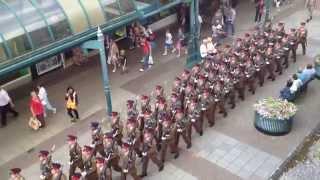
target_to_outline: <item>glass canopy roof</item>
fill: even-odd
[[[53,43],[69,36],[75,35],[100,25],[105,24],[109,21],[130,13],[146,8],[155,4],[162,5],[173,1],[175,0],[0,0],[0,65],[5,64],[11,60],[39,48]]]

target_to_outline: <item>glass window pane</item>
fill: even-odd
[[[101,7],[98,1],[99,0],[81,0],[82,3],[84,8],[87,13],[89,19],[92,26],[97,26],[103,24],[105,21],[104,15],[102,11]]]
[[[117,2],[117,0],[101,0],[101,3],[103,7],[104,13],[106,14],[107,20],[108,21],[118,17],[121,16],[121,12],[119,8],[120,7],[120,3]]]
[[[9,47],[12,51],[14,57],[21,55],[31,50],[31,48],[24,31],[18,22],[13,14],[9,11],[7,7],[0,5],[0,33],[2,33],[4,37],[4,39],[8,41]]]
[[[118,0],[120,5],[120,8],[123,13],[127,13],[131,12],[135,10],[135,7],[131,0]]]
[[[35,47],[40,47],[47,44],[51,42],[51,40],[46,24],[37,10],[29,1],[23,0],[12,0],[7,4],[14,10],[21,21],[29,33],[31,37],[33,43]]]
[[[56,1],[57,0],[36,0],[38,4],[38,8],[41,9],[48,22],[48,23],[51,27],[54,34],[55,39],[58,40],[70,35],[72,35],[72,32],[69,26],[67,19],[64,14],[63,11],[59,5]]]

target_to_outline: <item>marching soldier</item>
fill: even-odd
[[[185,90],[185,95],[184,99],[185,98],[183,102],[184,102],[184,105],[183,106],[186,111],[186,109],[187,107],[190,102],[193,98],[197,98],[196,92],[194,88],[194,85],[190,82],[189,82],[186,87]]]
[[[182,83],[180,78],[178,77],[176,77],[173,84],[172,93],[174,93],[178,96],[178,100],[179,99],[182,104],[184,100],[185,88],[187,86],[182,86]]]
[[[181,85],[184,89],[185,88],[191,77],[190,71],[186,69],[184,69],[183,73],[181,75]]]
[[[214,83],[213,87],[214,103],[215,101],[214,106],[216,106],[212,109],[214,109],[214,113],[217,108],[219,108],[219,113],[222,113],[225,118],[227,115],[227,113],[225,107],[225,93],[223,85],[223,81],[219,80]]]
[[[127,100],[127,105],[126,103],[127,107],[127,118],[131,118],[132,117],[136,119],[139,113],[138,112],[136,108],[136,102],[133,100]]]
[[[157,155],[156,143],[154,137],[154,132],[152,129],[148,129],[144,131],[142,149],[142,156],[143,154],[142,161],[142,172],[140,176],[140,177],[144,177],[147,176],[147,171],[149,160],[151,159],[153,163],[154,163],[158,166],[158,170],[161,171],[163,170],[164,166],[164,165],[157,157],[158,153]]]
[[[136,154],[132,148],[131,144],[129,142],[125,141],[122,145],[120,159],[120,164],[122,167],[121,180],[126,180],[127,175],[130,174],[134,180],[141,180],[141,179],[137,174],[137,169],[135,164],[136,162]]]
[[[288,39],[290,47],[290,50],[292,53],[293,62],[296,62],[296,57],[297,41],[298,41],[297,36],[296,30],[293,27],[292,29],[291,27],[290,32],[288,36]]]
[[[67,140],[69,147],[69,154],[70,158],[69,165],[70,165],[69,172],[69,179],[71,179],[72,175],[74,175],[76,168],[78,168],[82,171],[84,170],[82,158],[82,154],[80,145],[77,142],[77,137],[73,135],[68,135],[68,139]]]
[[[307,54],[306,53],[307,40],[308,32],[305,26],[306,24],[305,22],[301,22],[300,24],[301,26],[299,28],[297,33],[298,37],[298,42],[297,46],[299,46],[300,43],[302,45],[303,55]]]
[[[282,69],[283,71],[282,64],[283,54],[283,50],[280,43],[278,42],[275,43],[274,52],[275,57],[276,71],[274,71],[279,73],[280,76],[282,73]]]
[[[285,30],[285,26],[283,22],[279,22],[277,27],[276,30],[276,38],[279,43],[283,37],[286,33]]]
[[[115,146],[115,141],[113,132],[111,131],[104,134],[104,150],[106,155],[105,157],[107,168],[109,168],[110,170],[107,170],[111,173],[111,166],[115,171],[120,172],[122,171],[121,167],[119,166],[119,162],[120,158],[118,150],[116,144]]]
[[[118,112],[112,112],[111,115],[111,127],[113,134],[114,140],[120,147],[122,143],[123,132],[123,128],[122,121],[120,121],[120,116]]]
[[[171,95],[171,100],[170,104],[171,102],[170,111],[171,117],[175,117],[175,116],[177,109],[182,109],[182,103],[180,99],[179,101],[177,94],[173,93]]]
[[[225,99],[227,101],[229,99],[228,105],[229,104],[231,105],[231,109],[234,109],[236,105],[235,102],[235,96],[234,85],[232,81],[231,82],[231,77],[228,73],[224,79],[224,83]]]
[[[243,102],[245,98],[245,78],[244,74],[239,65],[237,65],[232,69],[231,74],[233,76],[231,76],[234,86],[235,90],[238,92],[238,96]]]
[[[177,147],[178,147],[180,138],[181,135],[183,139],[187,146],[187,149],[191,148],[192,145],[190,137],[192,137],[188,135],[188,134],[187,130],[191,124],[190,123],[188,118],[186,118],[184,113],[182,109],[176,109],[175,118],[175,133],[176,137],[175,138],[175,142],[174,146]],[[176,151],[175,153],[177,153]]]
[[[131,147],[135,152],[138,156],[138,157],[142,157],[142,153],[140,149],[141,144],[141,140],[140,131],[138,131],[137,126],[138,128],[138,123],[136,119],[132,118],[129,118],[127,121],[126,126],[126,130],[127,134],[126,137],[128,141],[128,142],[131,146]]]
[[[247,60],[246,64],[245,65],[245,72],[246,82],[249,88],[249,91],[253,93],[251,94],[255,94],[255,77],[254,79],[255,71],[256,71],[254,66],[251,60]]]
[[[190,104],[188,106],[186,110],[187,118],[190,120],[188,120],[191,124],[189,127],[188,125],[187,133],[189,137],[190,135],[189,139],[191,139],[192,131],[192,127],[194,127],[194,128],[199,135],[202,136],[203,134],[203,117],[200,105],[195,98],[190,100]]]
[[[178,158],[179,154],[178,148],[174,146],[175,135],[174,124],[172,123],[172,119],[171,119],[168,117],[167,117],[162,121],[163,129],[163,133],[161,137],[161,143],[160,160],[163,162],[165,162],[168,146],[170,146],[171,152],[175,152],[175,156],[174,157],[175,159]]]
[[[52,170],[51,154],[48,152],[50,151],[42,150],[39,152],[40,166],[41,173],[40,178],[42,180],[50,180],[52,177],[51,168]]]
[[[269,80],[270,78],[273,82],[275,80],[274,69],[274,64],[275,66],[274,59],[273,50],[272,46],[268,46],[267,51],[266,49],[265,56],[266,70],[267,70],[269,75],[268,78]]]
[[[213,111],[213,100],[211,95],[210,97],[210,93],[208,89],[204,89],[203,93],[201,95],[200,100],[201,110],[203,114],[203,119],[205,115],[208,121],[209,127],[210,127],[214,126],[215,122],[215,115]]]
[[[96,155],[98,152],[101,156],[105,156],[104,152],[103,143],[103,136],[101,128],[99,123],[97,122],[91,122],[91,133],[92,141],[92,145],[94,148],[93,154]]]
[[[66,175],[62,172],[61,164],[57,163],[52,163],[52,167],[51,171],[52,175],[52,179],[50,180],[67,180],[67,179]]]
[[[81,173],[82,177],[86,180],[96,180],[97,178],[97,171],[96,166],[95,157],[93,153],[94,149],[92,147],[88,146],[84,146],[83,150],[82,151],[82,155],[84,167],[84,169]]]
[[[97,180],[112,180],[112,174],[111,170],[107,165],[107,163],[104,158],[100,157],[97,157],[96,159],[97,175]]]
[[[159,141],[159,143],[161,143],[161,139],[163,131],[162,123],[164,119],[168,118],[170,115],[167,109],[167,107],[166,100],[164,98],[160,98],[158,103],[157,110],[158,108],[158,113],[156,115],[157,127],[158,133],[157,138]]]
[[[253,59],[256,73],[258,80],[259,85],[262,86],[263,86],[265,77],[265,66],[264,61],[260,53],[258,52],[254,57]]]
[[[139,129],[141,133],[143,133],[144,125],[145,127],[144,117],[143,117],[145,112],[150,110],[151,112],[150,98],[148,96],[144,95],[142,95],[141,98],[141,110],[138,118],[139,124]]]
[[[288,68],[289,64],[289,59],[290,45],[288,39],[288,35],[284,35],[281,43],[283,50],[283,58],[284,60],[283,65],[286,67],[284,68]]]
[[[21,169],[19,168],[12,168],[10,171],[10,176],[9,180],[25,180],[25,178],[19,173],[21,173]]]

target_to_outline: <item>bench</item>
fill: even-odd
[[[303,93],[307,91],[308,84],[315,79],[313,78],[310,79],[306,82],[301,85],[303,86],[300,86],[298,90],[293,94],[292,93],[285,95],[283,95],[280,91],[280,98],[282,99],[286,99],[288,101],[292,102],[296,99]]]

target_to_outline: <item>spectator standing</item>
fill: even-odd
[[[226,22],[225,27],[226,27],[225,30],[228,36],[229,34],[230,30],[231,31],[231,35],[233,36],[235,32],[235,28],[234,24],[236,16],[236,12],[234,8],[230,7],[227,10],[225,24]]]
[[[292,77],[293,81],[292,86],[290,88],[290,92],[293,94],[297,92],[298,90],[302,85],[302,81],[298,78],[297,74],[294,74]]]
[[[148,69],[149,67],[149,61],[150,51],[150,47],[151,47],[149,42],[144,38],[141,43],[143,54],[143,68],[139,68],[141,69],[138,71],[142,72]]]
[[[208,53],[206,43],[207,45],[207,39],[203,39],[201,44],[200,47],[200,55],[202,59],[205,59],[207,57]]]
[[[126,51],[122,49],[121,51],[120,49],[120,53],[119,58],[118,58],[121,65],[121,74],[126,73],[128,73],[127,64],[127,57],[125,52]]]
[[[16,118],[18,115],[18,111],[17,113],[14,109],[14,104],[11,99],[6,90],[4,90],[1,86],[0,93],[0,103],[1,121],[1,127],[6,126],[7,122],[7,114],[8,112],[12,113]]]
[[[173,37],[169,29],[166,30],[165,38],[165,42],[164,51],[163,55],[167,55],[168,51],[169,50],[173,48]]]
[[[146,35],[145,35],[148,42],[150,46],[149,50],[150,50],[149,60],[148,61],[149,65],[153,65],[153,58],[152,53],[154,48],[156,48],[156,44],[155,39],[156,37],[154,33],[150,27],[149,26],[146,30]]]
[[[178,31],[178,37],[175,48],[171,51],[173,52],[177,51],[177,57],[180,57],[181,53],[181,49],[184,49],[185,50],[185,54],[187,54],[187,49],[185,45],[185,36],[182,30],[182,28],[179,28]]]
[[[44,116],[45,118],[47,114],[46,113],[46,109],[50,110],[51,111],[55,114],[56,112],[56,108],[53,107],[50,102],[48,98],[48,95],[46,90],[42,85],[38,85],[37,87],[38,91],[38,97],[39,97],[41,101],[43,106],[44,106]]]
[[[316,5],[316,0],[306,0],[305,3],[305,7],[307,8],[309,15],[309,19],[308,17],[307,21],[308,23],[311,19],[312,21],[313,11]]]
[[[306,76],[307,81],[308,81],[312,80],[315,76],[316,72],[312,65],[310,64],[308,64],[306,68],[306,69],[303,70],[302,73],[303,74]]]
[[[78,96],[76,92],[73,87],[69,86],[67,89],[67,91],[65,97],[67,112],[71,119],[71,122],[76,122],[74,121],[79,120],[79,114],[77,110],[78,102]]]
[[[38,128],[42,128],[45,127],[44,110],[43,104],[42,103],[40,99],[36,93],[37,92],[33,91],[31,93],[30,110],[34,119],[35,117],[41,124],[42,125]]]
[[[109,53],[109,57],[108,60],[110,65],[110,62],[113,66],[113,68],[112,72],[116,72],[117,68],[117,66],[119,66],[118,58],[119,56],[119,49],[115,41],[113,40],[111,40],[111,44]]]
[[[263,14],[264,4],[264,0],[255,0],[255,5],[256,11],[255,16],[255,20],[256,24],[258,21],[258,24],[261,20],[262,14]]]

